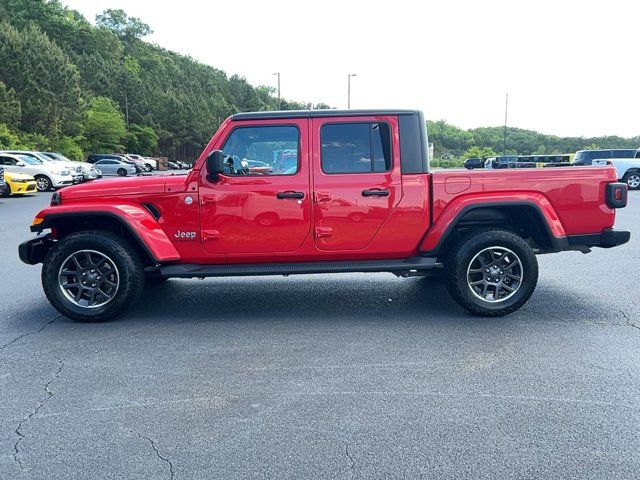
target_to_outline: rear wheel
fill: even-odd
[[[119,314],[138,299],[144,287],[144,269],[138,254],[126,240],[115,234],[103,231],[85,231],[70,235],[57,242],[48,253],[43,263],[42,274],[42,283],[46,296],[54,307],[62,314],[74,320],[85,322],[96,322],[108,320]]]
[[[36,183],[36,187],[38,191],[43,192],[48,191],[52,188],[52,184],[50,179],[44,175],[36,175],[35,177]]]
[[[627,184],[630,190],[635,190],[640,189],[640,173],[627,173],[623,178],[623,182]]]
[[[538,267],[536,258],[530,246],[520,236],[505,230],[495,229],[473,233],[461,239],[453,249],[445,261],[445,273],[447,289],[454,300],[469,312],[482,316],[501,316],[515,311],[527,302],[536,287],[538,275]]]
[[[117,171],[117,174],[120,176],[125,176],[127,175],[127,171],[125,169],[121,168],[120,167]]]

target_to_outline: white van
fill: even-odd
[[[573,160],[572,165],[576,166],[587,165],[602,165],[611,164],[616,168],[618,179],[626,183],[631,190],[640,189],[640,149],[604,149],[602,150],[582,150],[577,152]]]

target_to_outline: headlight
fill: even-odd
[[[52,173],[55,175],[66,176],[70,175],[70,171],[68,170],[63,170],[59,171],[53,171]]]

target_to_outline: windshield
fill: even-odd
[[[25,163],[31,165],[40,165],[43,163],[42,162],[32,157],[25,155],[18,155],[18,158]]]

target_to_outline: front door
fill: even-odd
[[[308,119],[275,120],[269,123],[246,121],[228,133],[220,148],[226,156],[225,171],[215,182],[206,178],[206,170],[202,172],[200,192],[201,217],[201,240],[205,251],[214,254],[256,254],[292,252],[300,247],[309,233],[311,227],[310,214],[310,176],[308,156],[307,125]]]
[[[320,118],[312,119],[314,194],[314,231],[316,246],[323,250],[353,251],[365,248],[381,227],[401,198],[402,192],[398,139],[397,118],[389,116],[326,119]]]

